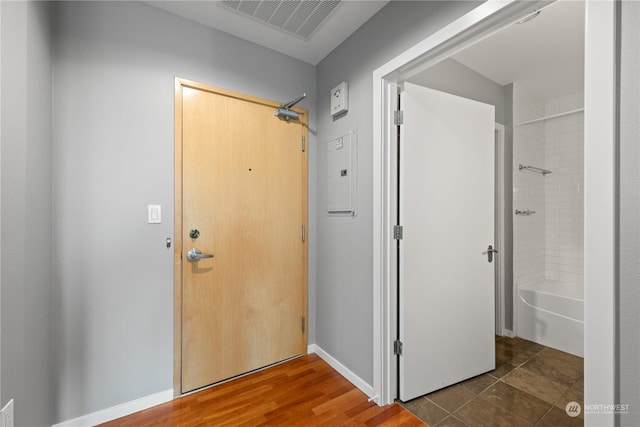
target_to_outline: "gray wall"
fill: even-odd
[[[2,59],[0,69],[1,117],[0,147],[1,245],[1,323],[0,382],[2,404],[16,398],[16,425],[39,426],[73,418],[172,387],[172,258],[163,246],[164,238],[173,234],[173,77],[177,75],[272,99],[288,99],[305,90],[310,96],[302,105],[311,109],[310,196],[311,235],[310,254],[310,343],[315,342],[368,382],[372,382],[372,267],[371,74],[374,69],[478,4],[454,2],[392,2],[319,64],[316,101],[314,67],[143,5],[127,3],[13,3],[0,1]],[[638,425],[640,403],[639,270],[640,155],[638,98],[640,4],[622,1],[620,97],[620,220],[619,379],[619,403],[630,404],[632,415],[620,417],[621,425]],[[327,138],[358,128],[359,134],[359,216],[355,219],[325,217],[326,181],[319,178],[315,194],[316,169],[324,178]],[[351,111],[335,122],[329,118],[329,89],[341,81],[349,81]],[[53,149],[51,134],[51,58],[49,8],[55,12],[54,107]],[[146,225],[146,204],[163,204],[163,225]],[[54,288],[52,293],[51,252],[54,256]],[[321,113],[315,127],[315,104]],[[315,292],[317,320],[313,316]]]
[[[386,6],[322,61],[317,67],[318,155],[317,168],[319,175],[317,186],[318,197],[317,284],[316,308],[317,312],[316,343],[369,384],[373,382],[373,283],[372,243],[373,239],[372,128],[372,74],[374,70],[408,48],[478,5],[478,2],[413,2],[393,1]],[[324,172],[327,168],[326,141],[351,130],[358,130],[358,217],[352,218],[326,217],[327,185]],[[330,89],[342,81],[349,83],[349,111],[345,116],[334,121],[329,115]]]
[[[15,398],[15,425],[42,426],[51,424],[50,346],[51,258],[51,54],[50,4],[45,3],[6,2],[2,1],[1,40],[2,63],[1,68],[1,197],[2,212],[1,223],[1,333],[2,337],[1,362],[1,374],[2,406],[11,399]]]
[[[310,183],[315,182],[315,67],[137,2],[71,2],[54,4],[54,143],[53,166],[54,228],[54,285],[53,318],[55,390],[55,423],[173,388],[173,250],[165,249],[165,238],[173,236],[174,168],[174,76],[178,76],[265,98],[286,101],[306,92],[309,97],[299,105],[310,108]],[[162,225],[147,225],[147,204],[162,204]],[[314,234],[315,190],[310,186],[310,260],[314,260]],[[310,268],[310,342],[314,342],[314,264]]]
[[[638,79],[640,72],[640,3],[631,1],[620,2],[622,13],[620,25],[621,45],[619,104],[620,108],[620,157],[619,258],[619,313],[618,322],[619,333],[618,370],[618,381],[619,404],[630,404],[630,415],[620,415],[620,426],[639,426],[640,416],[640,338],[639,330],[640,320],[640,211],[640,123],[640,83]]]
[[[505,125],[505,92],[503,87],[497,83],[487,78],[453,59],[447,59],[410,78],[407,81],[447,93],[490,104],[495,106],[495,121]]]

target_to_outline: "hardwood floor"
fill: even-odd
[[[355,387],[315,354],[301,357],[276,366],[169,402],[101,425],[104,426],[246,426],[425,426],[420,420],[397,403],[384,407],[378,407],[375,403],[367,401],[367,396]]]

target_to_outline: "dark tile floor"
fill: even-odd
[[[569,417],[565,411],[567,404],[573,401],[578,402],[583,408],[583,359],[579,357],[518,338],[496,337],[496,370],[401,404],[431,427],[497,426],[514,427],[522,426],[561,427],[583,426],[584,422],[582,411],[578,417]]]

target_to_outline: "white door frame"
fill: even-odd
[[[616,4],[614,0],[587,1],[586,9],[585,76],[585,380],[585,403],[590,404],[613,404],[615,399],[615,143]],[[395,397],[395,367],[392,344],[395,332],[396,312],[394,305],[396,288],[393,230],[392,143],[394,136],[392,116],[396,101],[391,95],[397,82],[409,77],[488,37],[532,12],[550,3],[541,1],[489,0],[396,57],[373,72],[373,275],[373,359],[374,399],[380,406],[391,403]],[[588,424],[613,425],[613,413],[591,414],[587,412],[584,419]]]
[[[496,170],[495,179],[496,186],[495,211],[495,244],[498,251],[495,257],[496,265],[495,282],[496,288],[495,309],[496,335],[502,335],[513,336],[512,332],[506,329],[504,316],[505,312],[505,257],[504,253],[505,243],[505,235],[504,231],[505,221],[504,177],[505,165],[504,153],[505,125],[495,122],[495,151],[496,155],[495,166]]]

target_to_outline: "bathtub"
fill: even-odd
[[[517,335],[528,340],[582,357],[584,353],[584,295],[582,286],[569,283],[548,280],[541,283],[520,286],[518,290],[517,323],[516,322]]]

